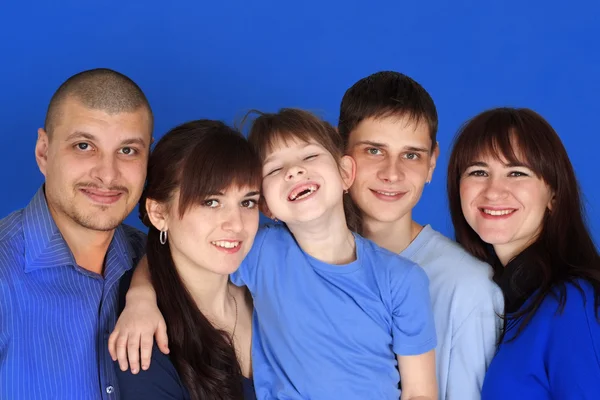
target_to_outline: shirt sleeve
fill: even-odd
[[[587,289],[585,304],[581,294],[576,288],[568,284],[566,307],[561,314],[552,313],[547,317],[552,319],[551,332],[546,349],[546,355],[545,365],[548,375],[550,390],[554,399],[598,399],[600,392],[600,325],[595,315],[593,290],[589,284],[585,283],[581,285]]]
[[[391,284],[393,350],[395,354],[402,356],[423,354],[435,348],[437,341],[429,291],[429,280],[424,271],[417,264],[412,264],[409,271],[402,275],[393,273],[396,266],[392,266],[392,286]],[[398,265],[398,269],[407,267]]]
[[[448,369],[446,396],[445,400],[480,400],[481,392],[486,371],[494,355],[501,330],[502,321],[500,317],[503,311],[503,299],[499,288],[493,288],[486,292],[484,297],[471,299],[476,305],[453,333]]]
[[[120,398],[124,400],[142,399],[187,400],[189,397],[187,390],[183,385],[175,368],[168,357],[160,352],[155,344],[153,348],[151,363],[149,369],[145,371],[142,370],[135,375],[128,371],[121,371],[116,362],[115,365],[119,384]]]
[[[259,263],[259,256],[264,242],[270,228],[267,226],[259,228],[252,246],[250,250],[242,262],[240,266],[235,272],[230,275],[230,279],[233,284],[237,286],[247,286],[250,291],[253,292],[256,285]]]

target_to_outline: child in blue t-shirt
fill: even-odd
[[[230,278],[234,284],[247,286],[254,300],[253,335],[253,355],[254,382],[258,399],[396,399],[400,397],[399,382],[402,388],[402,398],[437,399],[434,355],[436,339],[426,275],[417,265],[355,234],[347,227],[344,196],[354,179],[355,167],[353,159],[343,155],[341,137],[331,125],[304,111],[285,108],[276,114],[262,114],[254,121],[249,138],[263,162],[263,213],[284,223],[260,228],[250,252],[240,267]],[[111,354],[116,355],[114,345],[119,338],[140,337],[140,319],[153,319],[133,308],[141,304],[147,305],[154,297],[128,297],[127,307],[132,311],[122,316],[111,338]],[[147,292],[152,291],[145,262],[136,272],[132,286]],[[129,339],[128,351],[138,352]],[[128,357],[122,351],[118,359]],[[166,334],[159,331],[157,338]]]

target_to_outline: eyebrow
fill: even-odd
[[[244,197],[251,197],[255,196],[260,195],[260,192],[258,191],[253,191],[245,194]],[[221,192],[215,192],[213,193],[209,193],[206,195],[211,196],[225,196],[225,193]]]
[[[315,143],[306,143],[306,144],[299,149],[299,150],[303,150],[308,147],[311,146],[315,146],[319,147],[319,145]],[[271,159],[273,158],[273,154],[270,155],[264,159],[263,164],[263,166],[272,161]]]
[[[76,139],[84,139],[92,141],[98,140],[95,136],[86,132],[80,131],[75,131],[66,138],[66,141],[70,141]],[[136,137],[134,138],[128,138],[121,142],[121,145],[129,145],[136,144],[145,148],[147,145],[145,140],[141,138]]]
[[[506,164],[502,164],[507,168],[523,167],[525,168],[532,169],[529,165],[521,163],[510,163]],[[469,164],[467,168],[474,167],[488,167],[490,166],[486,163],[481,161],[477,161],[470,164]]]
[[[383,143],[366,140],[362,140],[364,141],[358,141],[355,145],[355,146],[362,145],[367,145],[375,147],[387,148],[389,146]],[[402,150],[407,151],[419,152],[428,153],[429,151],[427,148],[411,146],[407,146]]]

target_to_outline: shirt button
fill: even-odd
[[[107,386],[106,389],[106,393],[108,394],[112,394],[114,391],[114,387],[112,386]]]

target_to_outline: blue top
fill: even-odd
[[[429,297],[427,276],[419,266],[400,256],[379,247],[372,242],[355,234],[357,260],[345,265],[330,265],[311,257],[300,248],[289,231],[284,226],[271,226],[259,230],[252,249],[231,280],[238,285],[246,284],[254,299],[253,332],[253,359],[254,381],[258,399],[375,399],[398,399],[400,395],[396,355],[418,355],[434,349],[437,342]]]
[[[73,399],[119,399],[119,392],[113,362],[108,352],[108,337],[116,322],[118,283],[122,275],[136,264],[143,253],[146,238],[138,231],[122,225],[117,228],[107,252],[104,277],[78,267],[71,252],[50,215],[42,187],[26,208],[15,212],[0,221],[0,399],[48,398]]]
[[[400,254],[421,266],[427,274],[437,336],[436,359],[437,376],[440,400],[479,400],[486,371],[495,353],[503,321],[499,316],[503,314],[504,299],[501,290],[492,279],[493,273],[491,266],[471,256],[458,244],[426,225],[405,250]]]
[[[566,284],[566,303],[562,313],[558,312],[558,300],[552,296],[547,296],[530,322],[514,341],[506,342],[515,336],[517,326],[511,326],[488,370],[483,386],[482,399],[486,400],[507,399],[522,400],[567,399],[600,399],[600,324],[596,318],[593,286],[584,281],[578,281],[581,286],[583,293],[573,284]]]
[[[169,356],[164,354],[160,351],[155,343],[153,347],[150,366],[147,371],[141,370],[135,375],[131,373],[129,369],[125,371],[121,371],[116,361],[115,364],[122,400],[135,400],[139,399],[150,400],[156,399],[165,400],[190,400],[190,395],[188,390],[181,380],[177,371]],[[119,309],[121,312],[125,305],[125,297],[131,281],[132,273],[128,272],[121,281],[119,297]],[[256,400],[254,385],[252,379],[243,377],[242,383],[243,387],[244,400]]]

